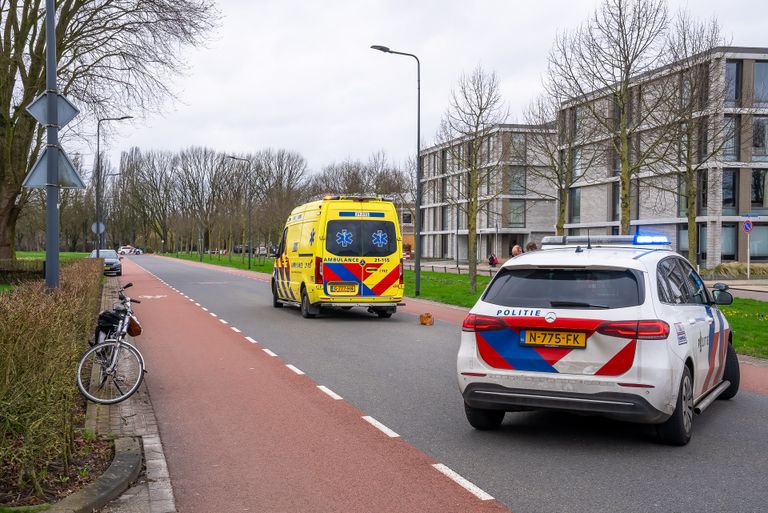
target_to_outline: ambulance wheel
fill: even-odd
[[[377,310],[376,313],[379,318],[385,318],[383,319],[389,318],[392,316],[392,312],[384,310]]]
[[[302,317],[307,318],[314,318],[316,314],[311,312],[311,307],[309,299],[305,288],[302,287],[301,292],[301,311]]]
[[[732,384],[717,398],[726,400],[732,398],[737,394],[740,383],[740,373],[739,362],[735,351],[729,342],[727,349],[723,379],[728,381]]]
[[[657,425],[657,433],[660,441],[664,444],[682,446],[687,444],[690,440],[692,432],[694,411],[693,406],[693,383],[689,369],[686,365],[683,370],[675,411],[669,419],[663,423]]]
[[[272,287],[272,306],[275,308],[279,308],[283,307],[283,303],[279,301],[277,294],[276,285],[273,279],[271,289]]]
[[[479,430],[492,430],[498,428],[502,422],[505,415],[505,410],[490,410],[475,408],[464,403],[466,418],[472,427]]]

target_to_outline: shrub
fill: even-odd
[[[724,263],[714,268],[713,273],[726,279],[731,278],[746,278],[747,274],[747,264],[743,262],[732,262],[728,263]],[[768,264],[762,263],[752,263],[750,266],[750,278],[768,278]]]
[[[102,280],[101,262],[97,260],[81,260],[61,269],[60,288],[49,292],[42,281],[27,281],[0,295],[0,461],[4,462],[0,472],[16,472],[18,485],[29,484],[42,496],[39,479],[54,460],[68,466],[71,453],[78,392],[75,384],[76,366],[94,326],[100,304]]]

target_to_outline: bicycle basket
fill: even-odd
[[[99,315],[96,328],[95,329],[94,338],[93,342],[88,341],[92,345],[99,343],[109,334],[114,332],[117,330],[121,317],[121,315],[114,311],[110,310],[104,310]]]
[[[142,332],[142,328],[138,320],[135,316],[131,315],[128,322],[128,326],[127,333],[132,337],[140,336]]]

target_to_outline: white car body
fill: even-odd
[[[520,255],[506,262],[465,320],[457,362],[459,387],[468,410],[494,410],[513,411],[545,409],[598,414],[624,420],[657,424],[666,422],[675,412],[685,367],[692,374],[692,404],[704,409],[725,389],[723,378],[731,335],[729,325],[691,266],[679,254],[659,247],[595,245],[590,247],[567,245]],[[528,285],[526,294],[504,295],[505,285],[509,290]],[[690,289],[681,294],[676,285],[685,276]],[[556,339],[569,345],[584,343],[584,347],[557,347]],[[574,304],[567,305],[569,291],[575,291]],[[597,305],[610,307],[585,307],[584,298]],[[585,280],[558,279],[569,274]]]

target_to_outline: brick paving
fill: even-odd
[[[114,405],[100,405],[89,402],[85,428],[100,435],[109,435],[117,437],[132,436],[141,438],[144,460],[144,468],[136,483],[123,494],[102,509],[101,513],[176,513],[176,507],[167,466],[155,416],[145,380],[138,391],[127,400]],[[102,309],[110,308],[117,299],[118,278],[114,277],[107,277],[102,300]],[[140,340],[128,340],[140,348]]]

